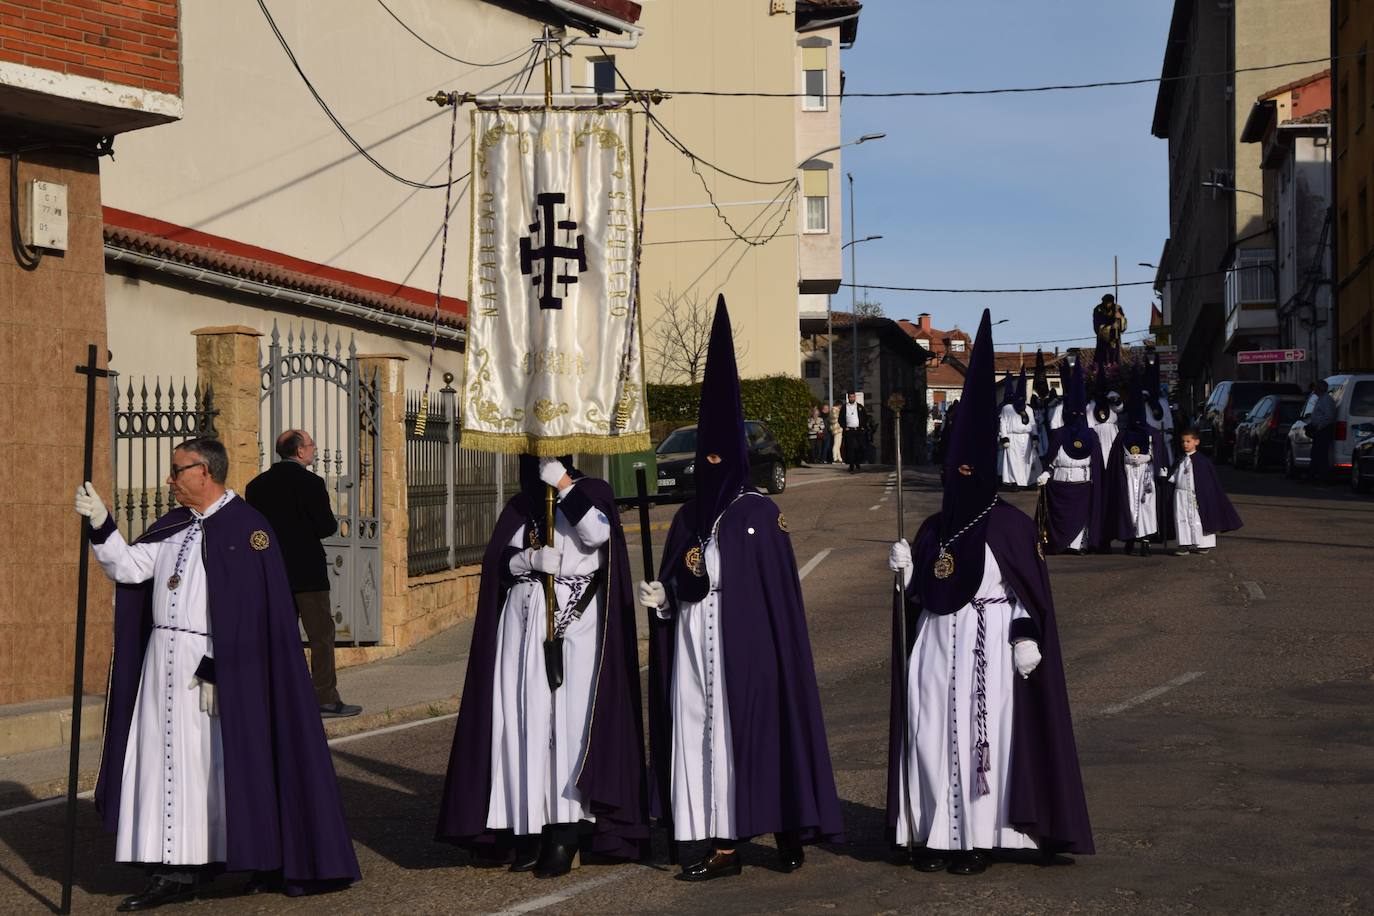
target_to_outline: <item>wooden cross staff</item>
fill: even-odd
[[[89,571],[90,526],[87,519],[80,518],[78,576],[70,748],[65,831],[62,896],[59,913],[70,914],[74,878],[77,800],[81,727],[87,602]],[[97,378],[106,377],[111,373],[97,366],[97,344],[89,344],[86,364],[75,367],[75,372],[86,376],[86,401],[82,482],[89,480],[93,473],[96,385]]]

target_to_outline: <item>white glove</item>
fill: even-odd
[[[541,481],[554,488],[559,488],[561,482],[567,474],[567,470],[561,461],[557,459],[541,459],[539,472]]]
[[[217,717],[219,713],[216,685],[193,676],[188,689],[199,687],[199,695],[200,707],[203,712],[212,717]]]
[[[1041,661],[1041,653],[1035,641],[1026,638],[1015,643],[1013,647],[1013,656],[1014,666],[1019,674],[1024,678],[1028,678]]]
[[[666,589],[660,581],[640,581],[638,588],[638,598],[640,605],[648,609],[661,609],[667,604]]]
[[[104,524],[108,517],[108,512],[103,502],[89,481],[77,488],[75,496],[75,510],[78,514],[87,518],[92,529],[98,529]]]
[[[1159,470],[1159,477],[1162,479],[1167,479],[1170,475],[1168,467],[1161,467]]]
[[[1004,449],[1009,449],[1010,445],[1010,439],[1004,436],[1000,441],[1000,446]]]
[[[911,552],[908,542],[904,539],[900,539],[891,546],[889,557],[889,568],[895,572],[902,572],[903,586],[909,585],[913,575],[913,565]]]
[[[526,550],[530,567],[537,572],[557,575],[561,570],[561,558],[562,552],[560,548],[547,546],[539,548]]]
[[[1051,480],[1051,474],[1047,471],[1040,474],[1037,479],[1037,486],[1043,487]]]

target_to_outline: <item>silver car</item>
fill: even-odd
[[[1332,469],[1340,473],[1349,471],[1356,438],[1354,427],[1374,422],[1374,373],[1346,373],[1327,377],[1329,391],[1336,405],[1336,417],[1331,459]],[[1316,402],[1316,394],[1309,396],[1298,419],[1289,430],[1285,469],[1290,477],[1309,467],[1311,462],[1312,438],[1307,428],[1307,422]]]

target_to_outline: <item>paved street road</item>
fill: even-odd
[[[1061,867],[998,864],[982,877],[925,876],[890,864],[881,836],[885,771],[889,578],[884,561],[896,518],[885,471],[854,476],[801,471],[780,501],[790,523],[799,564],[821,556],[804,583],[832,752],[848,830],[847,844],[812,851],[804,870],[790,877],[774,872],[771,844],[747,847],[745,875],[696,887],[675,881],[667,868],[587,866],[555,882],[465,867],[464,854],[429,841],[454,723],[446,719],[335,746],[335,757],[365,878],[359,887],[327,898],[234,900],[234,882],[223,878],[192,911],[632,913],[636,912],[787,913],[968,912],[1370,912],[1374,907],[1374,607],[1374,501],[1262,475],[1223,473],[1247,526],[1207,557],[1053,557],[1051,566],[1073,707],[1098,854]],[[0,912],[43,911],[40,898],[57,899],[61,808],[0,817]],[[77,911],[104,912],[142,883],[137,874],[111,864],[113,845],[84,804]],[[939,503],[931,476],[917,473],[907,482],[908,531]],[[1028,494],[1010,497],[1029,509]]]

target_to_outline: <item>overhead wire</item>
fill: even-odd
[[[1112,282],[1068,286],[1027,288],[940,288],[897,286],[866,283],[842,282],[839,286],[885,291],[954,294],[1018,294],[1085,291],[1123,287],[1155,286],[1156,280],[1146,281]],[[1258,269],[1271,270],[1272,266],[1266,263],[1239,266],[1195,274],[1167,277],[1166,283],[1211,277],[1246,270]]]
[[[500,66],[514,62],[528,56],[528,51],[523,51],[503,60],[487,63],[483,63],[466,60],[441,49],[425,38],[403,20],[382,0],[376,1],[387,13],[393,19],[406,31],[421,43],[446,59],[468,66],[479,68],[484,68]]]
[[[788,91],[661,89],[667,95],[742,98],[878,98],[928,98],[1036,93],[1159,84],[1199,79],[1224,77],[1244,73],[1261,72],[1298,66],[1330,63],[1339,59],[1363,56],[1366,52],[1355,52],[1348,55],[1338,55],[1238,68],[1215,72],[1118,80],[1108,80],[1074,83],[977,89],[865,91],[847,91],[819,93]]]

